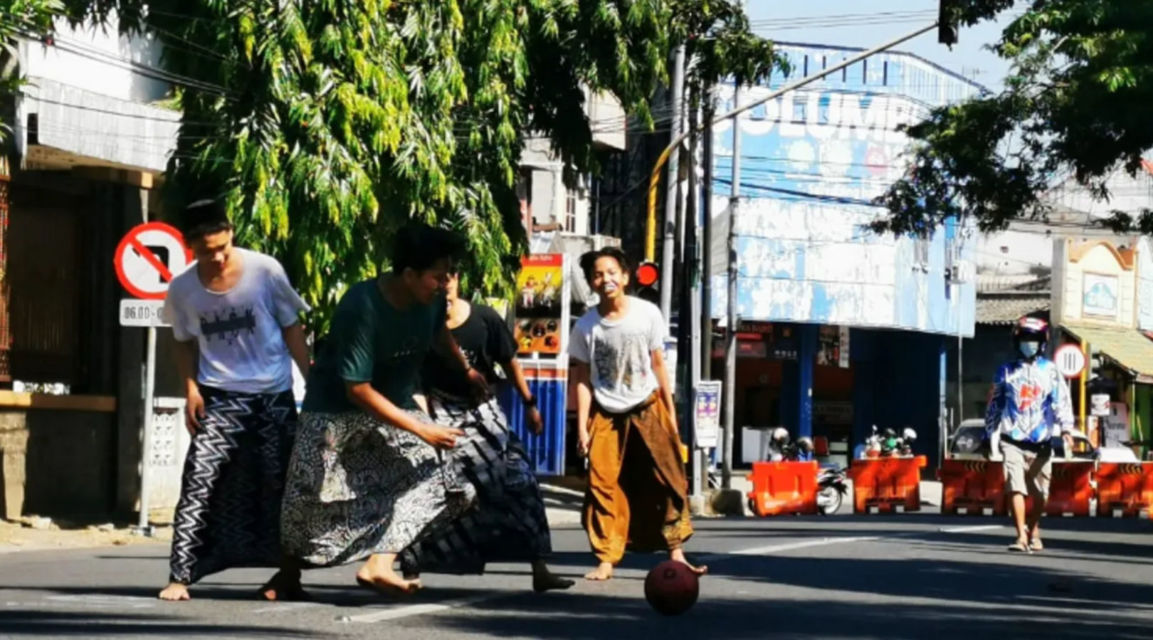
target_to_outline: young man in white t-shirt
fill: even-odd
[[[646,301],[625,294],[630,272],[627,260],[619,249],[608,248],[582,255],[581,264],[591,288],[599,295],[599,303],[575,324],[569,351],[577,387],[578,421],[581,454],[589,457],[589,477],[583,519],[598,566],[584,577],[590,580],[609,580],[627,548],[639,551],[668,550],[672,559],[683,563],[701,575],[707,568],[693,566],[684,558],[683,543],[692,535],[681,442],[676,424],[674,400],[663,357],[663,344],[668,330],[658,308]]]
[[[282,266],[272,257],[232,246],[233,229],[221,204],[205,199],[186,207],[181,224],[183,235],[198,261],[171,281],[164,311],[177,342],[177,363],[187,398],[186,425],[192,436],[174,522],[169,585],[158,594],[162,600],[189,600],[188,585],[205,576],[230,567],[272,566],[282,568],[260,591],[261,598],[276,600],[301,598],[300,571],[287,563],[280,552],[280,515],[287,469],[298,419],[293,392],[293,361],[307,377],[309,364],[308,349],[298,315],[309,308],[291,286]]]

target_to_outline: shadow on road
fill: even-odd
[[[160,615],[125,613],[71,612],[5,608],[0,610],[0,635],[15,634],[25,634],[51,637],[72,636],[90,637],[128,635],[139,635],[218,636],[224,638],[255,637],[283,638],[316,637],[316,633],[307,633],[291,628],[202,623]]]

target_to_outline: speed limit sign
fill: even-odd
[[[1057,349],[1054,355],[1054,361],[1059,371],[1064,377],[1069,379],[1078,377],[1082,372],[1086,365],[1086,357],[1079,345],[1073,344],[1066,344]]]

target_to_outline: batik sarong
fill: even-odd
[[[673,431],[671,418],[658,392],[629,412],[621,414],[607,413],[594,404],[590,428],[589,477],[584,510],[582,519],[593,551],[599,561],[615,564],[621,560],[626,548],[637,551],[664,551],[680,548],[692,534],[688,501],[686,475],[680,453],[680,437]]]
[[[191,584],[207,575],[232,567],[279,566],[282,558],[280,550],[280,513],[286,471],[297,425],[296,406],[291,392],[268,394],[244,394],[203,387],[201,393],[205,403],[205,416],[191,439],[183,474],[181,495],[176,508],[170,564],[170,581]]]
[[[478,405],[444,394],[434,393],[429,396],[434,418],[441,425],[461,429],[467,434],[459,440],[451,455],[461,474],[475,489],[478,497],[477,506],[455,520],[433,528],[401,556],[401,565],[406,574],[425,572],[466,573],[482,573],[486,562],[507,561],[531,561],[546,557],[551,551],[551,539],[543,501],[537,481],[520,440],[510,430],[505,416],[495,398]]]
[[[373,554],[402,552],[433,524],[457,517],[472,505],[476,494],[469,483],[461,481],[446,456],[410,432],[372,418],[364,412],[320,413],[304,411],[301,426],[289,469],[282,518],[282,541],[285,553],[311,566],[330,566],[356,561]],[[430,421],[426,414],[413,412],[421,421]]]

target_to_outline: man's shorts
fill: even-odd
[[[1052,448],[1047,445],[1035,445],[1002,440],[1001,445],[1006,489],[1009,494],[1022,494],[1044,499],[1048,497],[1052,466]]]

